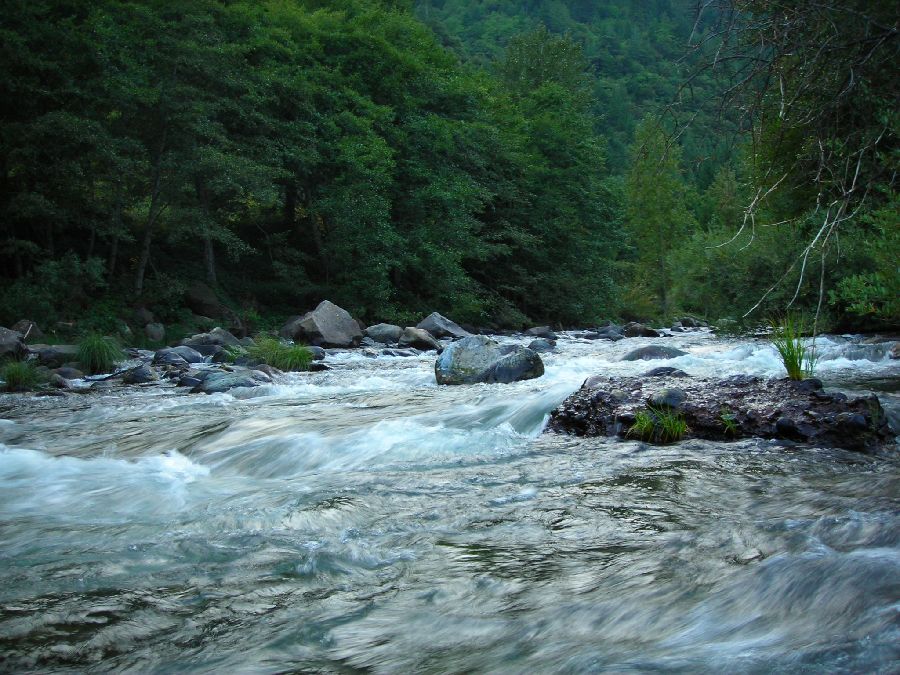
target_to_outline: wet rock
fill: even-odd
[[[900,341],[894,343],[889,353],[889,357],[892,359],[900,359]]]
[[[310,346],[307,348],[311,351],[313,361],[320,361],[325,359],[327,354],[325,350],[321,347],[317,346]]]
[[[0,327],[0,360],[8,358],[20,359],[28,352],[22,339],[22,335],[18,332],[5,328]]]
[[[163,324],[159,323],[149,323],[144,326],[144,331],[147,339],[153,342],[163,342],[165,339],[165,328]]]
[[[320,303],[315,309],[301,316],[292,318],[280,329],[279,333],[283,338],[316,346],[345,348],[359,345],[363,336],[358,324],[347,311],[326,300]]]
[[[189,367],[188,362],[181,356],[179,354],[168,349],[157,351],[152,363],[155,365],[164,366],[172,366],[177,368],[186,369]]]
[[[690,377],[686,372],[674,367],[665,366],[654,368],[642,374],[642,377]]]
[[[416,325],[417,329],[424,330],[431,334],[434,338],[447,338],[460,339],[471,335],[457,324],[449,319],[436,312],[434,312]]]
[[[83,372],[77,368],[64,366],[55,369],[53,372],[68,380],[77,379],[81,379],[85,376]]]
[[[541,338],[533,340],[529,343],[528,348],[535,352],[540,353],[551,352],[555,350],[556,346],[556,342],[552,340]]]
[[[537,326],[529,329],[525,331],[525,335],[537,338],[541,338],[547,340],[557,340],[558,338],[557,334],[552,331],[549,326]]]
[[[660,337],[660,333],[657,331],[643,324],[636,322],[630,322],[624,326],[622,332],[625,337],[633,338],[634,337]]]
[[[191,388],[199,386],[203,382],[200,378],[193,375],[184,375],[179,378],[178,385],[180,387],[191,387]]]
[[[850,399],[825,393],[811,385],[803,386],[786,379],[766,381],[753,376],[737,376],[721,379],[659,377],[647,378],[592,376],[552,413],[548,430],[584,436],[625,435],[637,412],[648,409],[648,402],[654,406],[664,403],[676,408],[688,426],[687,438],[727,441],[745,437],[754,437],[804,442],[823,447],[837,447],[852,450],[873,451],[895,441],[883,410],[876,396],[866,396]],[[613,391],[627,394],[612,396]]]
[[[144,364],[126,372],[123,377],[123,384],[130,385],[144,384],[157,381],[158,376],[148,365]]]
[[[78,353],[78,349],[77,345],[33,345],[30,350],[37,353],[39,363],[50,368],[62,367],[67,363],[77,361]]]
[[[407,327],[403,331],[398,342],[399,348],[406,348],[410,347],[424,351],[435,350],[439,352],[444,348],[427,330],[419,328]]]
[[[331,369],[327,364],[319,362],[312,362],[308,368],[308,372],[321,372],[330,371]]]
[[[364,332],[365,336],[370,338],[378,343],[390,345],[396,344],[399,340],[403,330],[400,326],[384,323],[380,323],[366,328]]]
[[[52,387],[59,389],[70,389],[72,388],[71,384],[68,380],[57,373],[53,373],[48,380],[48,384]]]
[[[418,355],[420,351],[413,349],[385,349],[381,351],[381,354],[385,356],[402,357],[413,357]]]
[[[677,324],[687,328],[698,328],[705,327],[709,324],[701,320],[689,316],[685,316],[677,320]]]
[[[471,336],[453,343],[447,347],[435,363],[435,373],[438,384],[504,383],[540,377],[544,372],[543,364],[538,354],[527,348],[515,346],[511,353],[504,354],[499,343],[485,336]]]
[[[266,375],[256,370],[242,369],[233,371],[205,371],[200,376],[200,383],[192,388],[192,393],[204,393],[208,394],[223,393],[235,388],[257,387],[272,380]]]
[[[194,347],[206,345],[210,345],[240,347],[241,343],[232,333],[220,327],[215,327],[207,333],[201,333],[182,340],[181,345],[184,346]]]
[[[633,350],[623,357],[622,361],[652,360],[661,359],[672,359],[686,354],[686,352],[670,347],[655,345],[650,345]]]
[[[158,365],[181,365],[182,361],[189,364],[201,363],[205,360],[203,355],[198,351],[190,347],[182,345],[175,347],[161,349],[156,352],[153,360],[153,364]],[[172,357],[179,357],[181,361],[176,358]]]
[[[111,390],[115,388],[114,382],[107,380],[100,380],[92,383],[89,390],[104,391]]]
[[[34,321],[26,319],[20,319],[9,329],[19,333],[22,337],[23,342],[35,342],[44,338],[44,334]]]

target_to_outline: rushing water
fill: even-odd
[[[656,365],[675,365],[694,375],[780,374],[775,354],[767,344],[688,334],[663,341],[690,353],[665,362],[619,362],[624,352],[655,340],[608,342],[561,341],[561,352],[546,357],[546,376],[511,385],[435,386],[432,357],[371,359],[348,353],[334,356],[332,372],[287,376],[275,385],[207,397],[156,388],[45,399],[0,398],[0,549],[0,669],[22,671],[373,672],[798,671],[892,672],[900,668],[900,462],[894,450],[875,456],[750,440],[727,444],[691,441],[660,448],[633,442],[540,435],[548,413],[592,373],[636,374]],[[819,377],[839,389],[875,388],[896,420],[899,363],[887,359],[887,347],[831,338],[820,341]]]

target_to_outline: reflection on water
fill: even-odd
[[[725,342],[690,334],[665,341],[689,354],[659,363],[621,362],[622,354],[651,340],[598,343],[563,341],[561,353],[548,356],[546,377],[519,384],[437,388],[430,359],[343,357],[331,372],[288,376],[273,386],[205,397],[158,391],[20,402],[7,396],[0,431],[0,658],[3,670],[253,671],[325,670],[546,672],[615,671],[891,671],[900,657],[900,529],[897,455],[871,456],[747,440],[727,445],[695,441],[659,448],[632,442],[539,435],[549,411],[591,374],[639,374],[653,365],[675,365],[694,375],[780,374],[774,352],[762,342]],[[900,372],[882,345],[861,346],[836,338],[821,342],[820,376],[832,387],[890,389]],[[896,416],[896,396],[885,396],[886,408]]]

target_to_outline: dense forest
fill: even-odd
[[[435,309],[476,327],[515,328],[531,323],[583,325],[609,318],[668,319],[686,311],[712,320],[752,318],[793,306],[818,311],[822,325],[871,326],[896,323],[900,315],[898,166],[897,17],[891,2],[849,2],[833,7],[811,3],[716,2],[698,17],[690,0],[531,0],[515,3],[486,0],[193,0],[189,2],[4,0],[0,30],[0,325],[23,319],[111,332],[143,306],[177,332],[196,328],[187,297],[212,293],[243,328],[268,328],[327,297],[363,320],[410,324]],[[781,33],[765,29],[797,21],[800,29]]]

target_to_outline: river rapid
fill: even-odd
[[[432,356],[367,358],[357,351],[330,355],[330,372],[286,375],[274,385],[207,396],[158,387],[43,398],[0,396],[0,670],[54,672],[555,672],[896,672],[900,667],[900,465],[895,446],[876,456],[756,440],[722,443],[691,441],[661,447],[614,439],[582,439],[541,433],[550,411],[592,374],[637,375],[657,365],[673,365],[695,376],[782,375],[775,353],[766,343],[690,333],[664,339],[630,339],[615,343],[563,338],[540,379],[508,385],[436,386]],[[829,388],[876,390],[897,430],[900,362],[887,359],[889,344],[863,345],[850,338],[821,337],[818,375]],[[647,343],[683,348],[689,355],[658,362],[622,362],[621,355]]]

